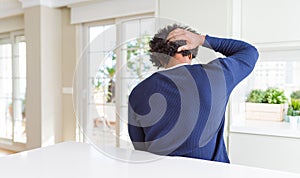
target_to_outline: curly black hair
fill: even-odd
[[[150,60],[153,64],[153,65],[158,67],[159,68],[164,66],[168,64],[171,57],[173,57],[177,52],[178,54],[177,49],[181,46],[186,45],[186,40],[169,41],[168,42],[167,37],[171,31],[172,31],[179,28],[182,29],[198,34],[200,34],[190,28],[185,26],[181,26],[177,24],[172,24],[174,25],[169,25],[162,29],[160,29],[149,43],[150,49]],[[188,56],[188,55],[192,54],[192,58],[196,58],[198,51],[198,47],[191,50],[186,50],[178,52],[180,53],[184,56]]]

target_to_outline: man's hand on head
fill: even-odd
[[[184,45],[178,48],[178,52],[186,50],[190,50],[202,45],[204,45],[203,44],[205,40],[205,35],[201,35],[194,33],[191,32],[183,29],[178,28],[170,32],[167,38],[168,41],[171,41],[184,40],[186,41],[186,45]]]

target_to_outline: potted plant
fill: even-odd
[[[293,92],[292,92],[290,96],[290,98],[296,100],[300,100],[300,90],[298,90]]]
[[[281,121],[283,120],[284,112],[284,104],[286,103],[287,99],[284,94],[284,91],[277,88],[269,88],[265,91],[261,90],[252,90],[248,96],[247,98],[246,105],[246,119],[264,120],[275,121]]]
[[[298,121],[300,117],[300,90],[294,92],[290,95],[291,101],[292,102],[290,102],[287,114],[288,120],[292,125],[297,125]]]

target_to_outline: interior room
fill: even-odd
[[[300,17],[300,1],[296,0],[189,0],[185,1],[171,0],[0,0],[0,177],[60,177],[70,176],[74,177],[119,176],[127,177],[167,175],[177,177],[186,175],[173,170],[183,169],[194,175],[209,175],[217,177],[234,177],[264,175],[264,177],[300,177],[300,79],[300,23],[297,22]],[[180,157],[158,156],[154,154],[136,150],[128,133],[129,95],[136,86],[157,71],[162,70],[152,65],[149,43],[158,30],[168,25],[176,23],[191,27],[200,34],[215,37],[242,40],[254,46],[259,54],[258,60],[252,72],[233,89],[226,106],[223,137],[230,164]],[[191,64],[207,64],[224,55],[199,46],[198,55]],[[148,169],[158,169],[154,173]]]

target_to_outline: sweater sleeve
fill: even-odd
[[[225,58],[219,58],[212,63],[219,62],[222,67],[226,81],[227,89],[229,89],[229,92],[241,81],[251,73],[254,68],[258,58],[258,53],[257,49],[253,46],[245,42],[239,40],[219,38],[215,37],[211,37],[207,35],[203,46],[212,49],[217,52],[219,52],[225,56]]]

